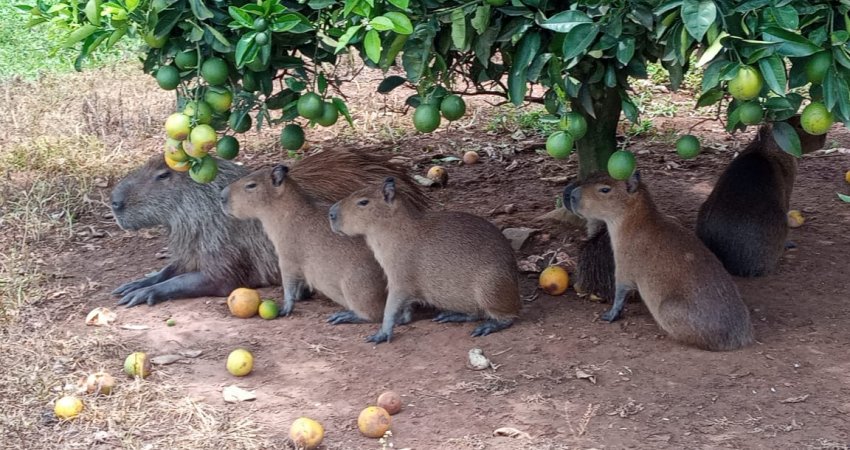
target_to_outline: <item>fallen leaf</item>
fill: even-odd
[[[580,368],[576,368],[575,374],[578,379],[588,379],[592,384],[596,384],[596,379],[595,375],[592,374],[587,372]]]
[[[518,167],[519,163],[519,161],[515,159],[503,170],[507,171],[511,171]]]
[[[800,403],[805,401],[810,395],[811,394],[806,394],[804,395],[795,397],[791,397],[780,401],[780,403]]]
[[[162,355],[154,357],[150,360],[152,364],[161,365],[167,365],[172,364],[184,358],[183,356],[175,354],[165,354],[167,355]]]
[[[421,185],[428,187],[435,185],[437,183],[433,180],[429,179],[429,178],[414,174],[413,177],[415,181]]]
[[[136,330],[134,331],[142,330],[146,330],[150,328],[148,325],[129,324],[125,324],[120,326],[120,328],[128,330]]]
[[[542,177],[541,176],[540,180],[548,183],[559,184],[565,184],[569,182],[571,178],[571,177],[564,175],[564,176]]]
[[[117,319],[117,314],[109,309],[105,307],[97,307],[88,314],[86,318],[86,325],[95,326],[101,326],[109,324]]]
[[[531,439],[531,435],[527,433],[514,428],[508,427],[503,427],[497,429],[493,431],[494,436],[502,436],[516,438]]]
[[[232,385],[224,388],[222,393],[224,401],[230,403],[234,403],[244,401],[251,401],[256,399],[256,395],[254,391],[250,391],[242,389],[234,385]]]
[[[195,358],[201,355],[203,352],[202,350],[186,349],[178,351],[179,354],[185,357],[190,358]]]

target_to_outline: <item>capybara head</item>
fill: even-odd
[[[223,212],[240,219],[258,218],[258,214],[269,207],[275,199],[280,197],[292,182],[288,182],[289,167],[279,164],[273,167],[257,170],[237,180],[221,191],[221,204]]]
[[[604,174],[592,175],[572,189],[570,193],[571,209],[577,214],[588,219],[595,219],[605,221],[612,220],[622,216],[632,205],[636,201],[641,189],[639,171],[635,171],[628,180],[622,181],[615,180]]]
[[[329,218],[332,230],[337,233],[352,236],[361,235],[366,233],[371,224],[378,224],[392,218],[402,206],[403,200],[398,197],[395,177],[387,177],[379,188],[365,188],[355,192],[332,206],[329,211]]]
[[[206,184],[199,184],[192,180],[187,173],[176,172],[168,168],[161,154],[152,157],[142,166],[134,170],[118,183],[111,193],[111,208],[117,223],[122,229],[133,230],[168,225],[175,222],[184,222],[189,217],[205,218],[210,205],[217,205],[219,191],[232,180],[238,177],[243,169],[230,162],[217,159],[219,173],[215,180]]]

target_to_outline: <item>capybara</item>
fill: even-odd
[[[644,184],[640,182],[639,172],[635,172],[627,181],[617,181],[603,174],[594,175],[579,183],[570,194],[571,209],[587,219],[604,221],[609,233],[615,261],[615,296],[613,305],[601,318],[611,323],[621,315],[628,292],[637,290],[658,325],[675,340],[707,350],[721,351],[738,349],[753,342],[753,333],[748,311],[733,280],[717,258],[693,233],[659,212]]]
[[[389,176],[381,186],[364,189],[350,195],[332,206],[328,214],[333,230],[349,236],[363,236],[387,276],[388,295],[381,330],[366,339],[373,343],[389,342],[400,316],[411,303],[423,303],[442,310],[434,320],[438,322],[463,322],[487,319],[472,331],[472,336],[483,336],[511,326],[521,310],[516,260],[510,243],[494,225],[483,218],[462,212],[431,212],[418,209],[397,192],[396,180]]]
[[[132,230],[162,226],[168,230],[169,264],[154,275],[124,284],[112,292],[122,297],[118,303],[133,306],[146,302],[150,305],[170,299],[210,296],[226,296],[237,287],[263,287],[281,284],[278,261],[274,248],[257,220],[241,220],[225,215],[220,206],[220,192],[224,187],[248,173],[247,169],[229,161],[218,159],[219,175],[209,184],[196,183],[186,174],[170,170],[160,154],[126,176],[112,191],[112,211],[117,222],[123,229]],[[309,180],[310,195],[323,201],[333,202],[357,190],[381,181],[388,176],[410,180],[402,167],[388,162],[388,158],[360,151],[344,150],[327,150],[306,157],[293,165],[290,175],[295,180]],[[427,197],[415,195],[410,198],[416,207],[427,208]],[[297,297],[304,298],[311,294],[304,290]],[[406,184],[411,189],[416,188],[412,181]],[[318,226],[327,226],[324,219]]]
[[[609,236],[605,223],[601,220],[587,219],[585,222],[587,234],[586,240],[580,248],[575,271],[575,288],[579,292],[597,295],[607,301],[613,300],[615,292],[614,285],[614,259]],[[570,194],[578,184],[574,182],[567,185],[563,191],[563,206],[574,214],[570,200]]]
[[[767,124],[760,128],[757,136],[728,166],[720,176],[712,192],[699,210],[696,230],[699,237],[712,252],[716,255],[731,274],[744,277],[764,276],[774,270],[785,249],[788,232],[787,215],[796,174],[797,162],[796,158],[782,150],[773,137],[772,126]],[[799,115],[787,120],[796,130],[800,138],[803,154],[823,148],[827,135],[809,135],[800,126]]]
[[[258,170],[232,183],[221,192],[221,207],[227,214],[240,219],[258,219],[276,249],[284,291],[284,298],[281,315],[290,315],[297,295],[307,286],[346,308],[330,317],[328,321],[335,324],[342,323],[381,322],[386,299],[386,281],[383,271],[362,238],[352,238],[335,234],[326,222],[328,206],[309,196],[297,181],[288,176],[289,168],[283,165],[277,165],[272,168]]]

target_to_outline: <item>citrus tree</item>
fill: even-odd
[[[220,157],[234,157],[239,144],[231,135],[257,126],[282,124],[281,145],[293,151],[304,143],[303,125],[333,125],[340,115],[351,121],[346,104],[338,94],[344,87],[332,70],[341,52],[358,51],[367,65],[385,70],[399,66],[403,75],[386,76],[377,91],[384,93],[407,83],[417,89],[407,102],[414,108],[413,123],[421,133],[435,130],[443,119],[456,120],[466,112],[461,95],[498,94],[515,104],[542,102],[553,120],[560,120],[560,130],[548,137],[547,150],[554,158],[565,158],[577,147],[581,176],[606,168],[616,178],[628,177],[635,165],[634,155],[618,149],[616,131],[621,115],[636,123],[639,111],[630,98],[630,81],[647,77],[647,65],[659,62],[669,73],[671,86],[678,89],[693,60],[705,70],[695,104],[698,108],[716,105],[730,132],[767,121],[775,122],[774,136],[785,151],[799,156],[801,143],[793,128],[782,121],[802,111],[802,127],[814,134],[825,133],[834,120],[850,123],[850,52],[850,5],[846,1],[748,0],[586,0],[582,1],[509,0],[38,0],[37,6],[25,7],[34,25],[46,22],[67,29],[66,45],[80,48],[80,61],[98,48],[109,47],[128,34],[145,39],[144,70],[156,77],[160,87],[178,92],[178,111],[166,121],[166,159],[176,170],[187,170],[200,183],[215,177],[215,161],[207,155],[214,147]],[[700,143],[688,136],[678,143],[680,156],[695,157]],[[532,84],[544,87],[542,97],[530,96]]]

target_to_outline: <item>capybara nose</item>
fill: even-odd
[[[114,212],[115,211],[120,211],[124,209],[125,205],[123,201],[119,200],[114,200],[111,202],[111,206]]]
[[[331,207],[329,211],[328,216],[331,221],[336,221],[338,217],[339,206],[338,202]]]
[[[222,204],[226,203],[228,198],[229,191],[229,187],[226,187],[220,191],[220,200]]]

